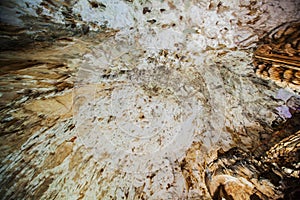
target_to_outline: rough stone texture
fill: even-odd
[[[269,30],[289,19],[299,19],[299,1],[127,1],[118,0],[88,1],[50,1],[1,1],[1,44],[0,97],[1,101],[0,180],[0,198],[5,199],[210,199],[204,178],[205,165],[215,159],[219,149],[226,150],[235,145],[259,155],[263,141],[268,141],[273,130],[272,123],[277,117],[276,108],[285,103],[275,98],[279,87],[255,76],[252,67],[252,55],[255,42]]]

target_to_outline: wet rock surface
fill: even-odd
[[[272,148],[277,154],[262,154],[276,144],[281,145],[285,137],[275,137],[277,132],[283,130],[288,134],[297,133],[298,122],[297,103],[276,98],[280,86],[255,76],[252,63],[253,52],[257,42],[266,32],[290,19],[299,19],[299,2],[295,1],[196,1],[46,1],[1,1],[1,5],[0,101],[1,142],[0,147],[0,195],[2,199],[211,199],[215,190],[236,189],[245,186],[245,177],[268,174],[271,165],[261,164],[257,158],[262,156],[271,163],[279,163],[275,155],[281,156],[280,148]],[[228,176],[244,177],[235,179],[229,184],[219,188],[210,187],[207,180],[216,180],[213,171],[217,169],[218,180],[228,177],[218,171],[218,162],[232,163],[226,172]],[[278,186],[277,182],[267,188],[260,187],[259,193],[255,193],[252,186],[246,189],[252,197],[279,196],[273,186]],[[283,105],[288,106],[293,117],[283,119],[276,109]],[[293,96],[297,97],[297,92],[284,88]],[[250,152],[254,160],[247,159],[245,152]],[[234,156],[228,162],[224,152]],[[293,179],[287,191],[298,183]],[[259,187],[263,182],[251,182]],[[230,149],[237,146],[239,150]]]

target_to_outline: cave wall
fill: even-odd
[[[257,78],[253,72],[252,55],[259,39],[272,28],[289,20],[299,19],[299,1],[182,1],[178,0],[162,1],[129,1],[123,0],[83,1],[38,0],[16,1],[1,1],[0,92],[1,133],[0,148],[0,199],[210,199],[204,180],[205,165],[216,157],[218,149],[227,150],[234,146],[250,150],[255,154],[260,148],[262,140],[268,139],[273,131],[272,123],[278,116],[276,108],[284,103],[275,99],[279,89],[274,83]],[[183,159],[193,171],[187,175],[182,168]]]

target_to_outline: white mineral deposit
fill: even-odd
[[[142,199],[152,200],[187,199],[212,199],[205,182],[206,165],[216,159],[219,150],[224,152],[233,147],[252,150],[259,146],[262,137],[270,137],[272,122],[278,117],[284,103],[280,98],[285,95],[296,95],[295,91],[286,88],[279,91],[280,87],[255,75],[252,62],[253,52],[259,41],[269,30],[285,22],[300,18],[300,2],[293,0],[209,0],[150,0],[23,0],[1,0],[0,5],[1,13],[0,92],[0,164],[0,199],[62,199],[71,200],[80,199],[127,200]],[[244,183],[247,179],[231,178]]]

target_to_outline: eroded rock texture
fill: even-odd
[[[238,189],[244,188],[252,198],[282,198],[284,189],[276,191],[280,179],[291,184],[284,190],[291,193],[299,175],[287,168],[293,179],[278,177],[282,170],[276,174],[271,166],[276,163],[278,170],[281,166],[281,155],[294,156],[293,151],[281,152],[279,147],[287,143],[283,139],[288,138],[297,143],[299,123],[296,112],[290,113],[294,118],[289,118],[286,110],[299,104],[291,104],[290,97],[299,95],[297,89],[277,86],[274,82],[261,79],[255,75],[252,57],[258,41],[271,29],[289,20],[299,20],[299,1],[287,1],[137,1],[115,0],[92,1],[30,0],[26,1],[1,1],[0,106],[1,138],[0,143],[0,199],[205,199],[218,198],[218,193],[225,198],[242,199],[247,196],[228,194],[228,189],[235,194]],[[227,185],[211,186],[209,182],[222,183],[226,178],[230,180]],[[228,169],[220,168],[219,164],[228,162]],[[285,138],[277,132],[285,130]],[[271,180],[276,180],[273,186],[267,184]],[[290,166],[299,170],[299,166]]]

